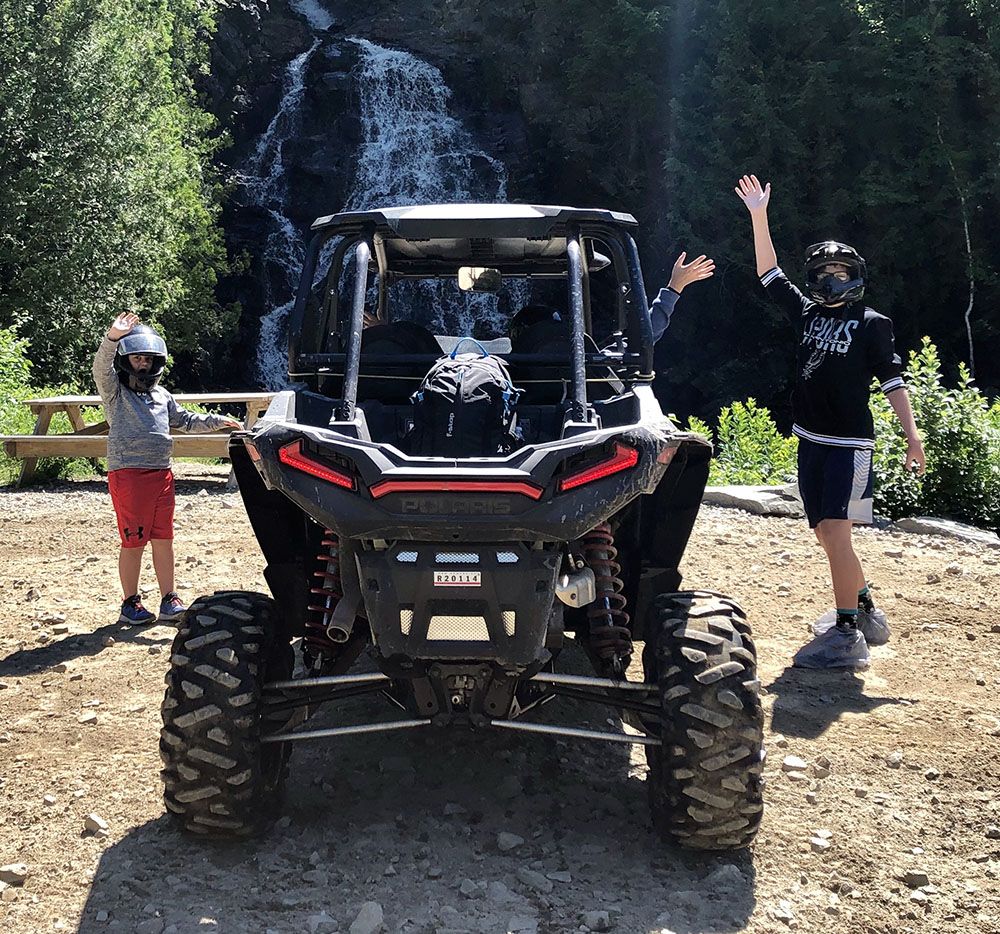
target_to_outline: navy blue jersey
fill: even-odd
[[[793,397],[794,433],[815,443],[858,448],[874,448],[874,427],[869,403],[871,379],[877,378],[885,395],[903,387],[901,359],[895,351],[892,321],[858,302],[833,309],[810,300],[776,267],[760,277],[768,296],[796,320],[799,330],[796,383]]]

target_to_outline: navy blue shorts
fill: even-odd
[[[821,444],[798,437],[798,477],[799,489],[810,528],[816,528],[823,519],[849,520],[870,525],[873,520],[872,497],[873,487],[872,450]]]

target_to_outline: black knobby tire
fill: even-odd
[[[686,847],[707,850],[736,849],[750,845],[759,827],[763,809],[763,714],[756,671],[756,652],[744,611],[731,599],[709,591],[666,593],[657,598],[656,621],[642,655],[647,682],[657,682],[662,712],[661,747],[647,746],[649,801],[654,824],[663,838]]]
[[[160,745],[165,806],[188,832],[217,837],[244,837],[258,832],[275,816],[276,802],[285,776],[288,744],[261,744],[261,733],[279,728],[281,724],[262,722],[261,706],[262,686],[267,681],[290,677],[294,660],[291,647],[279,639],[276,606],[271,597],[251,592],[221,592],[197,599],[187,611],[173,645],[162,710]]]

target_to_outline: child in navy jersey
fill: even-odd
[[[795,319],[799,328],[796,380],[793,399],[794,433],[798,438],[798,483],[809,523],[829,559],[837,609],[814,623],[815,638],[795,655],[795,665],[808,668],[863,667],[869,662],[868,645],[888,642],[889,631],[884,613],[876,609],[852,542],[852,524],[872,522],[874,425],[869,405],[869,387],[876,378],[901,423],[907,441],[906,468],[924,472],[925,458],[902,377],[901,361],[895,350],[891,320],[862,304],[867,273],[865,261],[852,246],[826,240],[807,249],[805,295],[779,269],[769,230],[767,212],[771,188],[752,175],[741,178],[735,191],[751,214],[758,275],[769,297]]]

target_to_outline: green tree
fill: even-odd
[[[0,326],[15,326],[28,345],[39,382],[84,380],[95,341],[113,315],[131,307],[167,330],[177,356],[219,330],[226,313],[214,301],[216,277],[225,267],[225,252],[217,220],[219,188],[210,167],[212,119],[197,106],[192,77],[206,63],[206,38],[213,24],[212,5],[195,0],[0,0]]]
[[[749,224],[732,191],[737,176],[750,170],[774,183],[771,218],[779,259],[793,279],[806,245],[831,235],[857,244],[870,263],[869,302],[894,318],[899,344],[914,347],[920,334],[930,333],[951,365],[970,360],[965,323],[972,277],[976,299],[970,321],[981,386],[1000,388],[1000,291],[995,260],[1000,253],[1000,228],[993,221],[1000,206],[997,149],[1000,138],[1000,76],[995,2],[854,3],[826,0],[807,4],[760,0],[735,2],[675,0],[665,5],[668,60],[662,89],[667,103],[668,132],[663,162],[668,256],[681,247],[713,254],[720,266],[716,278],[682,307],[660,349],[660,391],[673,409],[714,414],[732,396],[754,395],[788,424],[793,328],[768,304],[755,280]]]

